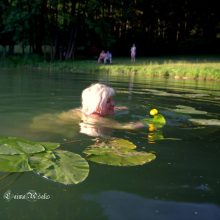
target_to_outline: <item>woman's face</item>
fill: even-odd
[[[109,97],[105,105],[103,106],[102,111],[100,114],[103,116],[109,115],[113,115],[114,113],[114,105],[115,107],[113,99],[111,96],[110,99]]]

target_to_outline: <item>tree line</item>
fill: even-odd
[[[84,0],[1,0],[0,5],[0,44],[5,50],[5,54],[13,54],[15,45],[20,45],[24,52],[27,47],[31,54],[45,55],[49,59],[73,59],[78,56],[86,56],[88,57],[97,56],[101,49],[111,50],[114,55],[123,56],[129,54],[130,47],[135,42],[138,54],[144,56],[177,53],[218,53],[220,50],[220,14],[216,1],[212,0],[207,1],[189,0]],[[50,49],[45,52],[46,47]]]

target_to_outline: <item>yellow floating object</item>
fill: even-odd
[[[158,114],[158,110],[154,108],[155,109],[151,109],[150,111],[150,115],[152,115],[153,116]]]

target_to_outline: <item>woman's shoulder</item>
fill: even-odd
[[[77,109],[71,109],[67,111],[63,112],[60,113],[59,116],[60,119],[66,121],[72,120],[72,119],[76,120],[81,118],[82,114],[82,113],[80,108],[75,108]]]

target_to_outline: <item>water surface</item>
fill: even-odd
[[[65,73],[53,73],[36,70],[1,70],[0,79],[0,136],[16,136],[38,141],[56,141],[61,143],[64,149],[83,155],[83,150],[92,143],[94,138],[79,132],[79,126],[77,125],[56,128],[52,127],[42,131],[37,131],[31,128],[33,118],[46,113],[58,113],[80,106],[80,99],[81,91],[92,83],[99,82],[105,83],[116,89],[115,102],[119,105],[125,105],[129,107],[129,111],[124,114],[116,115],[116,119],[121,122],[132,121],[138,121],[148,115],[151,108],[156,108],[167,118],[167,124],[160,130],[159,139],[148,132],[146,128],[135,131],[112,131],[111,136],[132,141],[141,151],[154,152],[156,156],[155,160],[142,166],[126,167],[116,167],[89,162],[90,172],[86,180],[78,185],[67,186],[47,180],[32,172],[21,174],[15,174],[4,177],[4,172],[0,181],[1,197],[0,201],[1,207],[0,215],[2,219],[108,219],[112,220],[135,219],[167,219],[171,220],[182,219],[216,220],[220,218],[220,176],[219,172],[220,160],[220,84],[213,82],[204,82],[161,79],[153,79],[143,75],[127,74],[110,75],[104,72],[99,74]],[[25,194],[31,190],[49,195],[50,199],[42,199],[34,202],[20,199],[8,201],[2,197],[8,190],[15,194]]]

